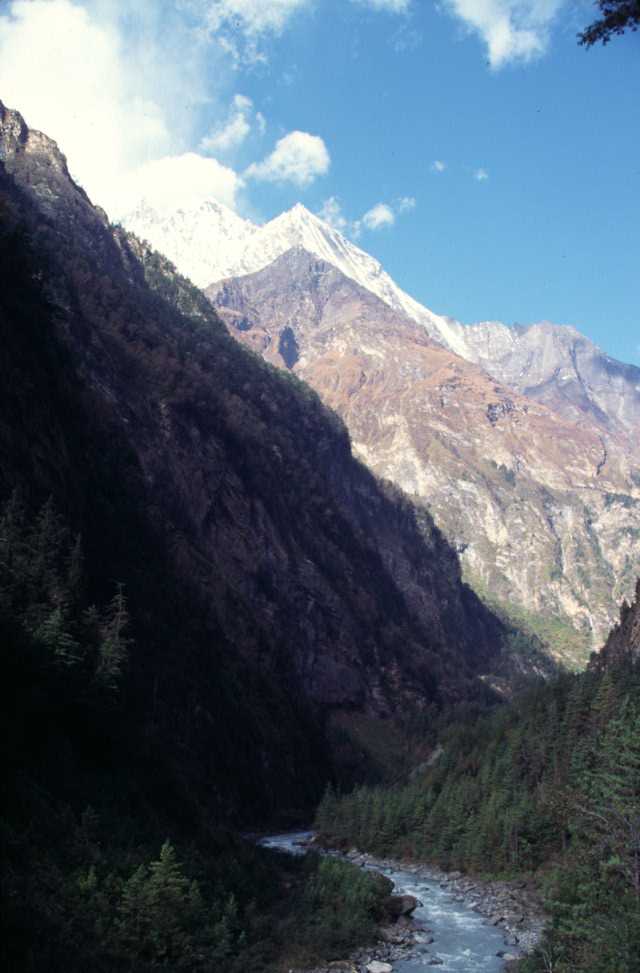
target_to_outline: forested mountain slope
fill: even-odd
[[[310,749],[329,711],[343,707],[381,718],[435,701],[476,692],[473,678],[499,656],[502,627],[461,582],[457,558],[427,515],[380,485],[352,456],[344,426],[307,387],[274,371],[231,340],[207,301],[162,259],[122,231],[114,231],[69,178],[63,156],[46,137],[28,130],[18,115],[2,108],[0,127],[4,263],[8,285],[3,291],[2,491],[21,486],[37,501],[51,494],[68,524],[83,534],[91,587],[100,593],[116,580],[125,584],[141,648],[130,672],[141,709],[151,718],[150,682],[154,712],[171,715],[171,739],[199,749],[226,762],[225,748],[214,741],[220,718],[211,707],[209,680],[219,687],[218,666],[242,667],[250,705],[220,700],[216,706],[248,706],[224,722],[247,739],[247,762],[258,762],[248,781],[230,787],[270,788],[270,781],[309,794]],[[237,767],[224,771],[238,781]]]
[[[344,427],[303,384],[286,380],[231,341],[206,300],[155,254],[109,224],[69,178],[63,156],[45,136],[28,130],[18,115],[3,108],[0,117],[2,256],[6,284],[2,290],[2,493],[20,488],[34,510],[50,495],[71,531],[82,533],[89,598],[107,601],[116,582],[124,585],[138,649],[130,661],[127,692],[131,712],[179,769],[216,793],[217,813],[268,814],[271,807],[308,803],[331,762],[325,723],[333,710],[355,710],[377,719],[479,691],[474,677],[499,656],[503,628],[461,583],[456,557],[426,514],[384,489],[353,459]]]

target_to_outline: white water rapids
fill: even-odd
[[[417,867],[398,868],[381,861],[370,860],[363,866],[384,874],[394,883],[394,895],[412,895],[422,903],[413,914],[413,918],[425,931],[425,939],[433,938],[433,943],[413,945],[406,957],[393,963],[394,973],[426,973],[430,969],[444,973],[496,973],[503,970],[505,961],[496,954],[501,951],[518,956],[517,948],[506,946],[501,931],[475,912],[463,901],[458,901],[454,892],[441,886],[437,879]],[[294,854],[303,854],[307,851],[304,842],[311,838],[311,831],[270,836],[262,839],[260,843],[265,846]]]

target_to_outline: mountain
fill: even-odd
[[[346,422],[357,453],[370,467],[428,505],[439,526],[460,553],[466,578],[486,597],[543,635],[565,661],[575,665],[603,640],[617,616],[617,604],[629,594],[640,570],[640,469],[625,436],[604,435],[601,417],[592,420],[588,410],[558,410],[493,379],[484,369],[460,357],[428,336],[423,327],[375,296],[331,264],[300,248],[293,248],[259,272],[213,285],[207,292],[233,335],[274,364],[289,369],[309,383]]]
[[[584,659],[589,650],[600,645],[616,616],[618,603],[629,591],[639,562],[634,550],[640,473],[633,459],[640,418],[640,369],[614,361],[574,329],[547,323],[510,327],[495,321],[466,326],[428,310],[400,289],[377,261],[300,205],[258,228],[215,203],[166,217],[151,213],[126,223],[162,249],[202,286],[209,277],[215,281],[207,290],[236,335],[274,364],[292,367],[344,416],[362,458],[380,473],[427,502],[443,530],[461,553],[466,576],[484,596],[515,611],[548,639],[566,642],[567,656]],[[367,291],[375,299],[366,324],[354,321],[359,313],[334,300],[327,312],[335,337],[331,366],[348,380],[354,362],[349,356],[374,317],[387,324],[398,348],[378,350],[378,368],[395,370],[398,358],[411,370],[402,334],[415,346],[415,324],[426,338],[459,357],[450,367],[468,375],[459,358],[480,367],[486,376],[447,394],[470,396],[468,404],[460,401],[457,421],[445,421],[434,407],[417,418],[408,400],[403,409],[386,402],[376,407],[397,416],[381,433],[364,435],[356,407],[335,391],[336,376],[320,371],[317,355],[326,356],[327,329],[322,325],[323,349],[309,344],[320,313],[312,260],[283,279],[279,259],[294,251],[304,252],[338,271],[360,291],[356,302],[361,308]],[[514,402],[524,396],[529,426],[537,413],[534,403],[544,406],[549,428],[534,443],[527,441],[527,428],[508,445],[502,436],[487,439],[487,409],[502,408],[502,397]],[[413,385],[391,373],[380,380],[379,397],[403,395]],[[582,460],[564,470],[564,444],[585,449]],[[237,293],[231,280],[270,271],[272,284],[263,276]],[[537,495],[528,516],[523,516],[520,491]],[[460,459],[460,435],[476,440]],[[458,482],[463,472],[473,486],[466,486],[464,503]],[[524,561],[520,553],[525,545],[533,555]],[[482,409],[474,396],[482,386]],[[209,219],[206,207],[215,207],[215,218]],[[448,456],[444,468],[439,453]]]
[[[566,418],[579,419],[586,415],[605,431],[637,435],[640,424],[640,368],[615,361],[572,327],[542,322],[526,326],[489,322],[465,325],[448,316],[436,314],[404,292],[384,270],[378,261],[345,238],[340,232],[299,204],[260,227],[242,219],[222,204],[211,201],[192,209],[161,213],[144,203],[122,220],[129,229],[161,251],[198,286],[206,287],[227,278],[258,272],[291,248],[300,247],[339,269],[346,276],[425,328],[430,337],[465,359],[480,365],[496,380],[549,406]]]
[[[123,218],[123,224],[142,239],[147,240],[176,264],[177,268],[198,286],[205,287],[225,278],[240,276],[259,271],[291,248],[301,247],[336,267],[348,277],[375,294],[392,307],[422,324],[430,335],[460,353],[464,352],[464,327],[453,320],[437,315],[413,299],[396,284],[377,260],[345,238],[340,232],[299,204],[260,227],[242,220],[220,203],[205,203],[198,207],[162,214],[143,202],[137,209]]]
[[[97,605],[110,597],[116,582],[125,586],[137,648],[128,671],[126,725],[131,724],[217,816],[246,820],[310,804],[330,774],[365,771],[367,744],[400,735],[408,720],[446,701],[487,696],[479,677],[499,665],[506,629],[461,581],[458,559],[423,508],[414,505],[352,458],[347,429],[306,385],[260,361],[230,337],[209,302],[162,257],[107,221],[69,177],[63,155],[46,136],[29,130],[17,113],[0,108],[0,163],[4,283],[1,299],[0,491],[5,498],[18,487],[36,508],[50,496],[72,531],[83,535],[88,592]]]
[[[637,437],[640,427],[640,368],[611,358],[574,328],[542,322],[526,326],[509,327],[496,321],[469,326],[465,331],[467,349],[465,357],[479,364],[493,377],[526,395],[546,404],[560,414],[580,420],[585,417],[600,426],[603,432],[628,433]]]

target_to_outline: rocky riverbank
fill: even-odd
[[[499,881],[482,881],[464,875],[458,872],[446,873],[438,873],[432,870],[432,874],[437,875],[442,886],[453,892],[457,901],[463,901],[475,911],[504,932],[505,946],[516,947],[524,953],[530,953],[540,941],[548,918],[544,911],[540,895],[532,882],[523,880]]]
[[[532,882],[523,880],[499,881],[486,881],[457,872],[448,873],[429,865],[378,858],[353,850],[340,856],[357,865],[382,872],[400,872],[413,883],[427,882],[436,884],[451,897],[453,903],[463,904],[501,932],[504,947],[495,953],[505,964],[504,969],[515,969],[518,959],[532,951],[539,942],[548,918],[545,914],[540,896]],[[437,951],[438,945],[428,921],[416,920],[412,915],[417,901],[409,896],[398,896],[394,899],[404,899],[405,908],[396,916],[389,915],[380,926],[378,942],[372,947],[358,951],[347,959],[334,961],[306,973],[390,973],[398,963],[405,963],[415,958],[422,966],[445,967]]]

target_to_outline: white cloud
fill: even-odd
[[[251,125],[245,114],[237,113],[223,126],[215,129],[201,140],[200,147],[204,152],[218,153],[225,153],[239,147],[251,131]]]
[[[386,226],[392,226],[395,222],[395,214],[389,205],[384,203],[378,203],[363,215],[361,221],[365,228],[372,230],[380,229]]]
[[[352,0],[350,1],[361,6],[365,6],[377,11],[383,11],[393,13],[404,13],[408,12],[412,0]]]
[[[281,34],[295,15],[319,5],[319,0],[186,0],[187,4],[204,16],[211,31],[229,30],[252,37],[268,34]],[[413,0],[351,0],[351,2],[375,11],[388,12],[399,14],[408,12]]]
[[[233,98],[233,106],[237,111],[247,113],[251,111],[253,107],[253,100],[247,96],[240,94],[236,94]]]
[[[445,0],[453,14],[462,20],[471,31],[479,35],[487,45],[489,64],[494,70],[511,62],[528,61],[543,54],[547,49],[549,28],[557,13],[567,0]]]
[[[447,167],[445,162],[441,160],[434,160],[431,166],[431,170],[437,173],[441,173],[445,171]]]
[[[123,214],[137,191],[167,204],[187,205],[212,196],[233,207],[244,185],[241,175],[204,154],[229,153],[243,144],[251,133],[264,134],[267,121],[244,94],[236,95],[229,101],[228,93],[236,78],[224,44],[237,33],[249,44],[256,38],[281,33],[295,14],[318,4],[319,0],[180,0],[172,5],[151,0],[12,0],[0,6],[0,96],[9,106],[22,111],[28,124],[54,137],[67,157],[71,172],[93,198],[115,218]],[[303,188],[329,170],[331,159],[321,137],[297,130],[281,138],[270,155],[246,170],[255,179],[291,182]]]
[[[349,220],[343,211],[341,203],[335,195],[325,200],[317,215],[331,226],[344,234],[357,239],[362,235],[363,230],[375,231],[394,224],[398,215],[408,212],[414,209],[416,205],[415,197],[406,196],[400,197],[392,204],[381,202],[370,208],[361,218],[354,220]]]
[[[280,183],[290,182],[300,187],[309,186],[317,177],[327,173],[330,166],[330,155],[322,138],[302,131],[294,131],[279,139],[274,150],[262,162],[251,164],[244,175],[254,179]]]
[[[310,6],[312,0],[205,0],[198,5],[206,9],[206,17],[209,28],[214,31],[228,26],[254,36],[268,32],[281,33],[294,14]]]
[[[196,206],[204,200],[214,198],[235,210],[237,195],[244,183],[234,170],[221,164],[217,160],[190,152],[175,156],[165,157],[147,162],[127,175],[120,187],[120,211],[122,215],[143,198],[157,210],[169,212],[176,209]]]
[[[179,6],[192,14],[200,25],[202,33],[215,41],[219,49],[224,51],[229,63],[235,68],[248,65],[253,66],[269,63],[264,46],[266,42],[281,35],[291,20],[295,15],[315,6],[318,0],[179,0]]]
[[[38,128],[55,138],[68,159],[71,172],[93,199],[114,215],[122,211],[122,194],[132,182],[132,174],[156,158],[181,155],[193,142],[193,133],[204,104],[203,89],[207,72],[219,57],[170,13],[167,21],[152,0],[122,0],[116,5],[110,0],[41,0],[14,0],[0,18],[0,92],[5,103],[21,111],[30,127]],[[215,92],[209,110],[216,111]],[[184,58],[185,44],[189,44],[189,59]]]
[[[317,215],[329,225],[343,233],[351,233],[351,225],[342,210],[342,207],[337,197],[333,196],[325,200]]]
[[[473,175],[475,180],[480,182],[485,181],[489,179],[489,175],[486,169],[482,168],[479,168],[474,171]]]
[[[423,37],[420,32],[409,26],[410,21],[407,20],[398,27],[391,39],[391,44],[395,52],[399,54],[410,52],[415,50],[420,47],[423,41]]]
[[[200,149],[207,153],[228,153],[238,148],[245,140],[250,133],[254,124],[260,134],[264,133],[266,126],[266,122],[263,115],[259,112],[254,114],[252,100],[244,95],[236,94],[233,99],[232,107],[226,122],[222,125],[215,128],[201,140]]]
[[[68,157],[71,170],[92,196],[104,205],[109,202],[112,173],[121,171],[133,161],[162,150],[170,141],[164,115],[158,104],[139,89],[136,95],[123,76],[119,38],[113,29],[93,22],[86,11],[68,0],[19,0],[11,4],[8,15],[0,18],[0,90],[6,103],[22,112],[30,126],[41,129],[56,139]]]
[[[290,22],[296,15],[321,6],[322,0],[182,0],[183,4],[203,18],[209,32],[215,35],[236,66],[243,64],[265,64],[268,60],[263,44],[268,38],[281,35]],[[351,0],[351,2],[374,11],[402,14],[409,12],[412,0]]]

